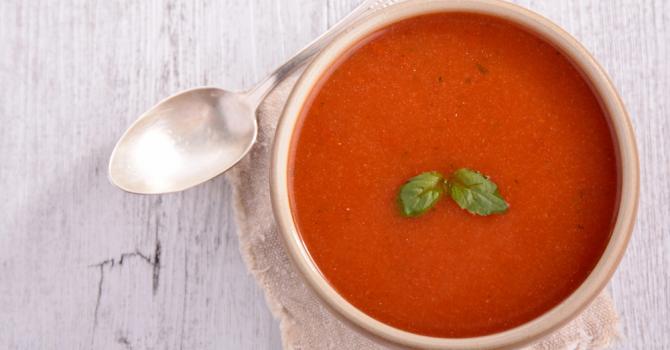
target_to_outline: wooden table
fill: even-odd
[[[280,0],[140,1],[96,0],[38,1],[7,0],[0,2],[0,194],[0,349],[279,349],[281,342],[277,325],[265,305],[262,292],[247,272],[239,252],[230,201],[230,185],[221,177],[183,193],[158,196],[128,195],[110,185],[106,177],[107,160],[113,145],[125,128],[154,102],[178,90],[201,85],[216,85],[236,89],[247,88],[354,7],[359,0]],[[635,122],[642,162],[642,197],[638,225],[627,254],[610,287],[622,318],[623,339],[618,349],[670,349],[670,69],[670,0],[523,0],[518,2],[555,20],[584,43],[602,63],[618,87]]]

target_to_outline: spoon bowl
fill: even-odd
[[[132,125],[120,139],[112,153],[109,165],[110,180],[119,187],[129,192],[147,194],[165,193],[179,191],[208,180],[227,170],[243,158],[255,141],[257,133],[257,125],[255,115],[256,106],[248,99],[246,94],[230,92],[217,88],[205,87],[185,91],[170,97],[159,103],[145,113]]]

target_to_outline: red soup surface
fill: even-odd
[[[356,45],[325,74],[306,103],[293,137],[289,166],[290,205],[299,231],[313,260],[330,284],[351,304],[382,322],[410,332],[439,337],[473,337],[503,331],[536,318],[568,297],[588,277],[608,243],[616,207],[618,183],[615,152],[605,115],[587,82],[561,53],[540,38],[509,22],[488,16],[462,13],[443,13],[407,19],[383,29]],[[401,216],[396,200],[399,187],[411,177],[432,169],[447,174],[462,166],[490,175],[511,207],[505,214],[482,217],[469,214],[450,200],[442,200],[428,214],[414,219]]]

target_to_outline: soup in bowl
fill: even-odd
[[[307,282],[338,316],[365,335],[407,347],[457,349],[514,347],[537,339],[573,318],[605,286],[623,253],[632,229],[637,204],[638,168],[634,137],[624,107],[602,69],[574,39],[547,20],[517,6],[495,1],[411,1],[393,6],[362,20],[328,46],[305,71],[289,98],[276,133],[271,174],[273,209],[290,255]],[[435,178],[435,188],[429,188],[419,175]],[[409,187],[417,197],[408,200],[401,193]],[[467,171],[474,183],[457,175]]]

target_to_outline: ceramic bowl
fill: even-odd
[[[545,18],[521,7],[497,0],[412,0],[388,7],[359,21],[322,51],[306,70],[292,90],[277,128],[273,149],[271,168],[271,192],[274,214],[285,243],[288,253],[307,283],[324,303],[347,324],[363,334],[382,342],[400,347],[431,349],[496,349],[515,348],[539,339],[560,327],[578,315],[600,292],[608,282],[623,255],[633,228],[637,208],[639,187],[639,167],[635,140],[630,121],[621,99],[604,71],[582,45],[566,32]],[[590,84],[607,115],[615,142],[618,159],[620,180],[617,213],[610,240],[602,256],[592,272],[578,289],[557,306],[533,320],[514,328],[499,333],[469,338],[439,338],[415,334],[395,328],[370,317],[352,305],[335,291],[319,271],[301,239],[292,216],[289,200],[287,171],[291,141],[295,126],[305,102],[315,85],[330,66],[353,45],[374,31],[407,18],[439,12],[468,12],[484,14],[502,18],[520,25],[553,45],[572,61]]]

